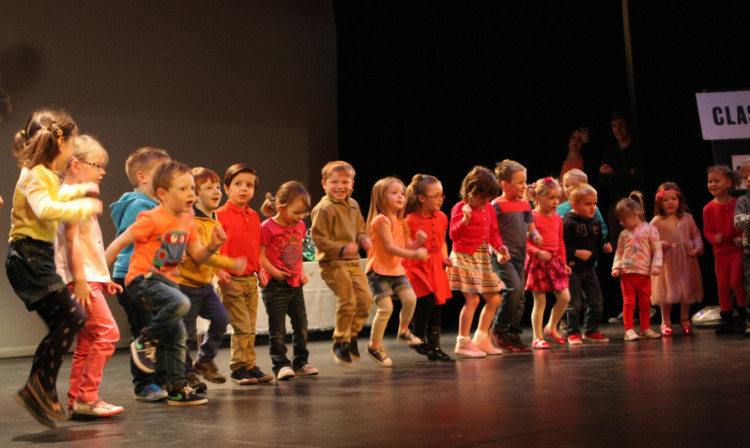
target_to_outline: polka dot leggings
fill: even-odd
[[[47,325],[49,332],[42,340],[35,353],[30,375],[30,379],[37,375],[44,389],[49,392],[56,392],[56,379],[63,360],[63,356],[69,349],[76,335],[84,325],[86,320],[85,311],[71,295],[66,287],[57,292],[49,295],[40,301],[39,305],[35,310]]]

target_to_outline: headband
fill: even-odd
[[[659,191],[656,195],[656,199],[659,200],[663,198],[664,194],[669,193],[673,193],[679,196],[681,195],[680,192],[672,189],[667,189]]]

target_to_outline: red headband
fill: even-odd
[[[677,195],[678,196],[680,196],[680,192],[672,189],[666,189],[659,191],[656,195],[656,199],[659,200],[663,198],[664,194],[669,193],[673,193]]]

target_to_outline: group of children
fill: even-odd
[[[393,365],[382,340],[397,298],[401,302],[397,339],[433,361],[453,361],[440,345],[442,307],[456,290],[464,296],[454,354],[471,358],[530,350],[520,337],[526,290],[533,292],[531,318],[534,350],[550,349],[550,343],[575,345],[610,341],[598,329],[604,303],[596,269],[599,252],[613,252],[597,203],[597,193],[581,170],[567,171],[561,182],[547,176],[527,186],[526,167],[510,159],[498,163],[494,172],[477,165],[464,177],[458,202],[447,217],[441,210],[445,196],[440,181],[431,175],[416,174],[408,186],[395,177],[385,177],[374,184],[367,220],[353,197],[354,167],[343,161],[328,162],[322,170],[323,198],[312,208],[310,195],[299,181],[285,182],[274,195],[267,194],[261,209],[265,222],[248,205],[258,186],[257,172],[247,163],[230,166],[222,179],[207,167],[188,168],[160,148],[144,147],[130,154],[125,170],[134,188],[110,206],[118,236],[105,250],[97,217],[103,210],[97,194],[108,164],[107,152],[93,137],[80,135],[73,119],[62,110],[36,110],[13,141],[21,172],[13,199],[12,222],[6,268],[11,285],[30,311],[36,311],[50,329],[36,350],[28,381],[15,397],[41,424],[54,428],[58,419],[107,417],[123,412],[123,408],[103,401],[98,394],[102,373],[120,335],[104,296],[115,294],[126,313],[131,333],[131,368],[135,398],[140,401],[166,400],[171,405],[206,404],[204,380],[219,384],[227,381],[214,361],[228,324],[232,325],[230,380],[243,386],[319,373],[308,361],[307,324],[303,287],[309,281],[303,265],[304,218],[311,213],[311,232],[321,276],[337,299],[331,354],[337,365],[350,366],[362,356],[357,342],[374,302],[377,307],[365,352],[381,366]],[[670,182],[660,185],[655,198],[655,219],[646,223],[642,198],[636,193],[616,204],[623,230],[618,238],[611,275],[621,281],[626,341],[672,335],[671,309],[679,303],[682,331],[690,335],[689,305],[702,299],[701,277],[696,258],[703,250],[702,239],[678,186]],[[708,170],[709,189],[716,198],[704,208],[704,234],[714,247],[723,323],[716,332],[733,333],[731,290],[744,317],[743,246],[750,252],[750,214],[750,196],[731,198],[732,171],[719,165]],[[256,363],[255,338],[259,286],[269,321],[269,348],[274,376],[263,373]],[[67,406],[59,402],[55,383],[63,357],[76,337]],[[197,342],[196,316],[211,321],[194,362],[187,347]],[[659,334],[649,329],[651,303],[661,306],[662,324]],[[290,362],[285,343],[285,316],[292,318],[293,351]],[[547,292],[557,299],[544,325]],[[485,300],[473,337],[470,330],[481,298]],[[641,334],[634,331],[633,311],[639,306]],[[563,316],[567,321],[567,338],[557,329]],[[750,185],[750,161],[741,170]],[[364,270],[359,251],[368,252]],[[220,207],[223,188],[228,200]],[[448,254],[447,235],[453,248]]]

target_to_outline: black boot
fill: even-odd
[[[432,348],[431,354],[428,354],[428,359],[438,361],[454,361],[449,355],[442,351],[440,344],[440,327],[428,327],[426,332],[427,340],[426,344]]]
[[[733,310],[726,311],[720,311],[721,323],[717,326],[716,331],[716,335],[730,335],[734,333]]]
[[[750,334],[746,333],[746,326],[747,310],[743,307],[737,308],[739,316],[739,320],[735,323],[734,328],[735,333],[742,334],[740,333],[745,333],[745,336],[750,336]]]

